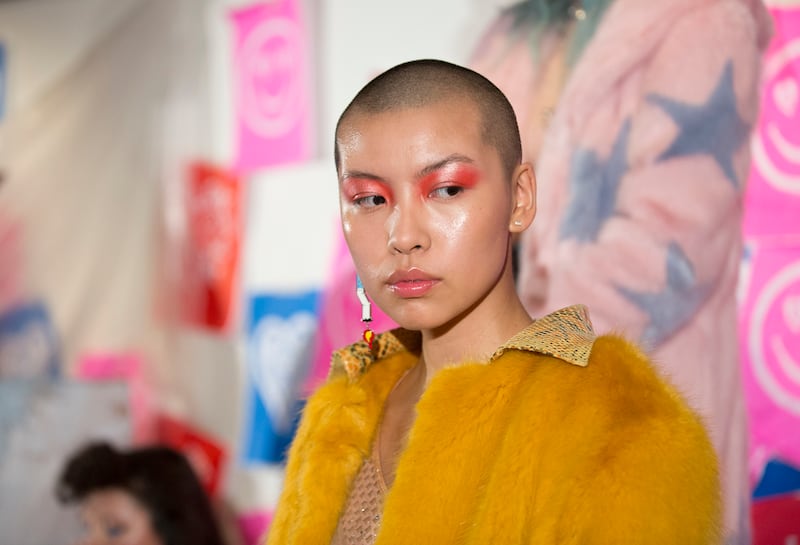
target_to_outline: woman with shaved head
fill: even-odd
[[[517,296],[512,270],[511,241],[532,224],[536,212],[535,179],[531,164],[523,162],[516,117],[504,95],[484,77],[467,68],[435,60],[417,60],[396,66],[371,81],[358,93],[339,119],[335,135],[335,160],[344,233],[360,280],[356,291],[363,304],[362,319],[368,323],[373,301],[401,327],[376,336],[367,328],[364,339],[333,353],[329,380],[310,397],[289,455],[285,484],[267,542],[271,545],[354,544],[709,544],[719,542],[719,490],[716,459],[703,424],[674,388],[658,375],[644,351],[618,335],[595,336],[585,306],[572,306],[533,320]]]

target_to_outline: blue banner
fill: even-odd
[[[310,367],[318,321],[317,314],[319,291],[311,291],[299,294],[266,294],[254,295],[248,300],[247,341],[247,392],[248,406],[245,411],[244,458],[250,462],[278,463],[284,460],[287,448],[294,434],[302,405],[300,391]]]
[[[778,495],[792,493],[800,493],[800,468],[795,467],[785,461],[777,459],[771,459],[766,465],[764,472],[761,479],[753,492],[753,498],[758,499]]]

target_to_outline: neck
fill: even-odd
[[[520,301],[514,285],[511,268],[507,267],[499,284],[487,297],[460,317],[445,326],[431,330],[422,330],[422,346],[420,371],[424,376],[425,387],[435,374],[443,368],[470,362],[487,362],[494,352],[511,337],[529,325],[533,321]]]

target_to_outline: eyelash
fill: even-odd
[[[372,194],[371,195],[359,196],[354,197],[352,202],[357,206],[363,208],[375,208],[387,203],[388,199],[384,195]],[[446,200],[454,198],[466,189],[458,185],[444,185],[431,190],[428,196],[434,198],[438,198]],[[380,202],[375,202],[377,200]]]
[[[461,186],[455,185],[444,185],[446,186],[441,186],[434,189],[430,192],[429,196],[437,197],[447,199],[453,198],[463,192],[465,188]]]
[[[356,206],[364,208],[374,208],[381,205],[386,203],[387,199],[381,195],[367,195],[365,196],[356,196],[353,200],[353,202]],[[367,203],[371,199],[375,200],[382,199],[382,202],[376,203]]]

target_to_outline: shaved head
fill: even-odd
[[[336,127],[334,152],[337,171],[340,167],[338,140],[340,129],[348,119],[356,114],[376,114],[402,109],[428,106],[441,101],[463,99],[472,102],[478,110],[481,120],[481,134],[484,141],[497,150],[508,177],[520,163],[522,152],[518,124],[512,107],[505,95],[485,77],[470,69],[443,61],[426,59],[407,62],[396,66],[379,75],[364,86],[342,113]]]

